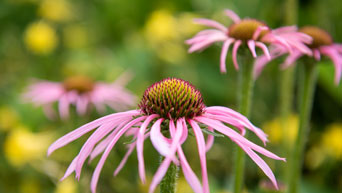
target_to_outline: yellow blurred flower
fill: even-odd
[[[27,163],[32,161],[39,160],[46,156],[46,152],[48,147],[52,141],[52,137],[51,133],[33,133],[28,130],[25,126],[20,126],[14,130],[9,134],[5,140],[4,145],[4,152],[6,157],[11,164],[15,166],[19,167]]]
[[[63,31],[64,39],[64,43],[66,47],[73,48],[80,48],[85,46],[88,42],[88,36],[87,32],[85,28],[79,25],[73,25],[66,27]]]
[[[194,33],[199,30],[199,26],[192,23],[192,19],[196,17],[196,15],[188,13],[183,13],[176,17],[169,10],[161,9],[154,12],[150,16],[147,21],[144,29],[144,33],[145,37],[149,44],[155,51],[158,56],[162,59],[172,64],[181,64],[185,58],[187,54],[184,42],[186,38]]]
[[[26,45],[29,50],[37,54],[47,54],[53,51],[56,47],[58,43],[58,39],[56,34],[55,29],[45,22],[39,21],[41,22],[36,22],[30,25],[26,30],[24,36],[24,40]]]
[[[327,127],[322,137],[322,145],[326,153],[335,158],[335,159],[342,160],[342,124],[340,123],[336,123]]]
[[[313,170],[321,166],[324,161],[326,157],[326,154],[323,148],[322,147],[317,145],[318,146],[314,146],[309,149],[305,156],[305,163],[307,167]]]
[[[44,18],[52,21],[61,22],[67,21],[73,18],[72,9],[70,2],[66,0],[43,0],[40,5],[39,12],[40,15]]]
[[[293,114],[291,115],[290,115],[287,121],[285,126],[286,128],[286,133],[283,133],[281,122],[281,118],[276,118],[264,124],[263,128],[265,132],[265,133],[269,135],[269,139],[272,143],[277,144],[281,143],[284,137],[285,139],[285,140],[289,145],[294,143],[295,140],[297,135],[299,120],[298,116],[294,114]]]
[[[78,187],[76,182],[75,179],[71,178],[68,178],[58,183],[56,188],[54,192],[55,193],[74,193],[78,192]]]
[[[33,178],[26,178],[20,185],[20,192],[23,193],[39,193],[41,192],[40,185],[39,181],[37,179]]]
[[[18,124],[18,120],[19,120],[17,112],[12,108],[8,106],[3,106],[1,107],[0,108],[0,130],[7,131],[14,127]]]
[[[169,11],[165,10],[158,10],[154,12],[153,12],[150,17],[149,17],[145,27],[145,35],[148,41],[152,43],[157,43],[174,39],[178,36],[177,29],[177,25],[176,18]]]

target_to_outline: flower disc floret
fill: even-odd
[[[74,76],[66,79],[63,84],[64,88],[68,91],[75,90],[79,93],[89,92],[93,90],[94,86],[94,82],[90,78],[83,76]]]
[[[253,36],[256,31],[259,27],[268,27],[263,22],[253,19],[244,19],[240,21],[231,25],[228,29],[228,35],[233,38],[241,40],[246,41],[253,39]],[[263,30],[260,35],[259,38],[260,38],[268,31],[264,30]]]
[[[309,45],[307,45],[311,48],[319,48],[320,46],[324,46],[333,44],[333,40],[329,33],[317,27],[311,26],[307,26],[300,28],[299,31],[308,35],[312,37],[313,39],[312,43]]]
[[[199,116],[203,113],[204,105],[201,93],[192,85],[188,82],[181,79],[173,78],[167,78],[150,86],[145,92],[139,106],[143,112],[143,113],[148,115],[153,114],[157,114],[161,117],[168,119],[176,119],[184,117],[187,118],[191,118],[195,116]]]

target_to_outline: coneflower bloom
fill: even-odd
[[[102,156],[96,167],[91,180],[91,191],[95,193],[99,176],[105,161],[113,148],[117,142],[125,133],[134,137],[134,142],[130,145],[127,153],[114,173],[116,175],[121,170],[129,156],[136,147],[137,151],[139,176],[144,184],[145,180],[145,168],[143,152],[144,140],[150,138],[154,147],[164,158],[160,166],[156,172],[151,182],[149,192],[152,193],[160,182],[167,171],[170,164],[173,163],[181,167],[185,177],[189,184],[196,193],[209,193],[209,187],[206,163],[206,152],[210,149],[213,142],[213,135],[208,135],[207,139],[205,139],[202,130],[208,130],[208,133],[217,131],[227,136],[245,151],[254,162],[259,166],[277,188],[277,183],[274,175],[268,165],[255,153],[257,152],[276,160],[286,160],[270,152],[262,147],[255,144],[243,137],[245,129],[249,129],[259,137],[265,145],[267,141],[267,136],[262,130],[254,126],[247,118],[231,109],[224,107],[215,106],[211,107],[206,107],[203,101],[201,93],[192,85],[188,82],[177,78],[168,78],[154,84],[147,89],[144,94],[139,105],[139,109],[112,114],[101,118],[87,124],[67,134],[59,139],[50,146],[48,150],[48,156],[57,149],[62,147],[89,132],[95,130],[85,143],[79,153],[74,159],[68,168],[63,178],[65,178],[75,171],[77,179],[80,177],[82,167],[86,159],[90,156],[90,160],[102,153]],[[193,131],[197,142],[202,174],[202,184],[196,176],[186,158],[181,145],[187,140],[189,130]],[[233,128],[239,129],[237,133]]]
[[[312,57],[316,60],[320,61],[322,55],[329,57],[333,62],[335,69],[335,84],[338,84],[341,78],[342,70],[342,44],[334,43],[332,38],[330,34],[323,30],[317,27],[311,26],[307,26],[299,29],[299,32],[305,33],[312,38],[313,42],[305,42],[310,49],[313,54],[308,54],[299,49],[293,48],[291,53],[284,49],[284,47],[278,46],[274,46],[270,52],[271,58],[273,59],[289,53],[289,55],[281,66],[283,69],[288,67],[295,63],[295,61],[305,55]],[[261,72],[265,66],[269,61],[265,55],[258,57],[255,63],[254,76],[257,77]]]
[[[222,73],[226,73],[226,59],[229,48],[232,44],[232,58],[235,67],[238,71],[237,52],[240,46],[247,45],[255,59],[257,56],[255,47],[260,47],[268,59],[271,59],[268,49],[267,44],[274,45],[279,45],[284,47],[291,52],[291,47],[295,47],[305,52],[311,52],[303,43],[308,37],[301,33],[291,31],[286,28],[282,28],[273,30],[263,22],[258,20],[249,18],[241,19],[237,14],[230,10],[225,10],[225,14],[233,20],[233,24],[227,27],[213,20],[205,19],[195,19],[194,22],[200,24],[205,25],[209,27],[213,27],[215,29],[207,29],[200,32],[190,39],[185,42],[191,46],[188,51],[191,53],[195,51],[202,50],[216,42],[223,42],[220,59],[220,70]]]
[[[55,112],[53,109],[53,104],[58,101],[58,108],[60,117],[64,119],[69,116],[69,109],[70,105],[74,105],[78,114],[81,115],[85,114],[89,108],[91,104],[100,112],[104,112],[107,105],[117,111],[125,110],[135,104],[136,97],[124,87],[126,77],[127,79],[127,74],[121,76],[118,80],[111,84],[100,82],[95,82],[87,76],[73,76],[66,79],[62,82],[43,81],[39,81],[30,85],[27,92],[24,95],[24,100],[31,102],[38,106],[42,106],[45,113],[49,118],[53,118],[55,116]]]

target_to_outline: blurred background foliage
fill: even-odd
[[[84,142],[85,137],[58,151],[50,157],[46,158],[46,148],[57,138],[85,123],[101,116],[94,112],[86,117],[79,117],[74,113],[69,121],[49,120],[43,115],[42,109],[22,102],[21,95],[27,85],[35,79],[44,79],[54,81],[62,81],[67,76],[79,74],[89,76],[96,80],[112,82],[123,72],[128,71],[134,72],[134,78],[128,85],[129,89],[140,97],[145,89],[154,82],[166,77],[177,77],[190,81],[200,89],[208,106],[221,105],[236,109],[236,74],[230,59],[227,60],[228,72],[226,76],[219,73],[219,62],[220,46],[211,47],[201,53],[188,54],[184,41],[203,28],[192,23],[194,17],[206,17],[215,19],[226,24],[232,22],[221,12],[226,8],[234,10],[242,17],[254,17],[264,21],[274,28],[284,24],[284,1],[280,0],[151,0],[147,1],[139,0],[130,1],[112,0],[0,0],[0,6],[0,193],[63,193],[90,192],[89,184],[91,175],[97,161],[85,167],[79,183],[71,177],[62,182],[58,182],[65,170]],[[304,169],[304,179],[301,185],[301,192],[337,192],[342,189],[342,86],[333,85],[333,66],[331,61],[323,60],[320,64],[319,82],[316,89],[309,144],[306,150]],[[269,134],[271,140],[267,147],[283,157],[291,146],[296,135],[298,118],[294,104],[294,113],[288,120],[289,133],[285,134],[281,132],[278,104],[278,93],[280,72],[277,64],[281,60],[277,60],[268,65],[256,84],[251,121],[261,127]],[[126,141],[122,140],[112,153],[103,171],[98,187],[98,192],[115,192],[120,193],[147,192],[149,185],[142,185],[138,180],[136,155],[132,155],[122,172],[115,179],[111,174],[124,154]],[[310,24],[319,26],[330,32],[336,42],[342,42],[342,0],[300,0],[299,5],[299,26]],[[234,152],[233,144],[225,138],[217,138],[214,146],[207,154],[210,184],[212,193],[228,193],[233,169],[232,159]],[[273,192],[269,188],[266,177],[249,159],[246,177],[246,192]],[[145,156],[149,179],[151,179],[159,163],[158,155],[147,141]],[[185,150],[195,172],[200,175],[200,169],[195,140],[188,140],[185,145]],[[284,179],[286,164],[266,159],[281,183]],[[192,192],[181,174],[178,186],[178,192]]]

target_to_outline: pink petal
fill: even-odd
[[[76,109],[78,114],[80,115],[84,115],[86,113],[88,104],[89,102],[88,96],[84,95],[82,95],[78,97],[76,101]]]
[[[240,41],[242,40],[237,40],[234,45],[233,48],[233,54],[232,52],[233,56],[233,61],[235,69],[238,70],[239,68],[239,66],[237,60],[237,53],[238,49],[242,42]]]
[[[255,45],[263,50],[263,51],[265,55],[268,60],[268,61],[272,59],[271,58],[270,54],[266,45],[260,42],[256,42]]]
[[[146,182],[145,171],[144,159],[143,154],[143,150],[144,136],[146,128],[150,123],[152,120],[158,117],[158,115],[154,114],[149,116],[148,116],[144,122],[141,126],[137,135],[137,154],[139,165],[139,175],[142,182],[144,183]]]
[[[225,41],[222,48],[221,52],[220,61],[220,69],[221,73],[226,73],[226,58],[228,50],[230,45],[234,40],[233,39],[229,39]]]
[[[226,35],[222,34],[213,34],[211,35],[206,37],[206,39],[204,39],[201,41],[195,43],[191,45],[191,46],[188,51],[190,53],[200,50],[202,50],[204,49],[213,43],[219,41],[223,41],[227,39]]]
[[[181,166],[184,176],[191,187],[195,193],[202,193],[204,192],[200,183],[200,182],[195,174],[192,170],[188,162],[187,161],[185,156],[182,150],[181,146],[179,146],[177,150],[179,157],[181,165]]]
[[[227,28],[223,25],[213,20],[201,18],[197,18],[199,19],[194,19],[194,22],[198,24],[201,24],[206,26],[215,28],[220,30],[224,32],[227,32]]]
[[[245,146],[241,143],[237,141],[233,141],[236,143],[246,152],[249,156],[262,170],[266,175],[272,182],[278,191],[278,187],[276,179],[272,171],[265,161],[262,159],[253,151],[248,147]]]
[[[129,145],[129,148],[122,160],[114,172],[114,176],[116,176],[122,169],[126,163],[128,158],[132,153],[135,147],[136,143],[133,143]]]
[[[126,120],[122,120],[122,122],[117,126],[115,130],[114,130],[103,140],[98,144],[96,146],[92,152],[91,152],[89,160],[89,163],[97,156],[101,153],[103,152],[110,142],[115,136],[120,129],[128,123],[131,119],[124,119]]]
[[[43,106],[43,111],[44,113],[50,120],[54,120],[56,117],[56,113],[52,106],[52,104],[47,104]]]
[[[154,123],[151,129],[150,134],[151,141],[153,145],[156,149],[161,155],[166,156],[168,153],[170,149],[170,146],[166,137],[163,136],[160,130],[161,130],[160,126],[162,122],[165,119],[161,118]]]
[[[115,136],[107,147],[102,156],[99,162],[96,167],[92,177],[91,184],[91,189],[92,193],[96,193],[96,188],[100,173],[103,167],[104,163],[108,156],[110,152],[116,143],[123,134],[129,129],[137,123],[146,119],[146,116],[142,116],[142,117],[137,118],[130,122],[118,132],[116,136]]]
[[[259,26],[255,31],[252,38],[253,40],[257,40],[261,32],[270,29],[268,27],[264,26]]]
[[[119,124],[118,123],[118,121],[116,122],[109,122],[105,123],[98,128],[88,139],[83,146],[79,153],[79,157],[77,161],[76,168],[76,178],[80,179],[81,170],[84,163],[86,159],[90,154],[97,142],[99,141],[106,135],[114,129],[115,125]]]
[[[275,34],[287,33],[292,32],[296,32],[298,30],[297,26],[283,26],[285,27],[280,27],[271,31]]]
[[[265,149],[251,142],[239,134],[235,131],[221,123],[221,122],[203,117],[196,117],[195,120],[214,128],[216,130],[222,133],[230,138],[234,141],[237,141],[247,146],[264,155],[273,159],[286,161],[285,160],[284,158],[281,158]]]
[[[180,144],[180,141],[182,136],[184,132],[182,131],[186,128],[183,128],[182,119],[178,119],[177,122],[177,128],[175,132],[174,133],[175,128],[174,127],[173,120],[170,120],[170,134],[172,129],[173,131],[171,132],[175,135],[171,136],[172,137],[172,141],[169,153],[168,154],[165,158],[154,176],[150,185],[149,192],[152,193],[153,193],[155,189],[162,179],[164,175],[165,175],[173,157],[174,157],[177,149]]]
[[[318,61],[320,61],[321,56],[319,51],[320,50],[316,49],[314,51],[313,49],[313,54],[315,59]]]
[[[231,109],[224,107],[220,107],[214,106],[212,107],[208,107],[206,108],[206,112],[211,114],[218,115],[223,115],[229,118],[230,117],[237,118],[235,119],[242,121],[239,123],[243,123],[243,126],[254,132],[263,142],[265,145],[268,140],[267,139],[267,135],[259,128],[258,128],[251,123],[246,117],[239,113]],[[224,120],[224,118],[218,117],[217,118],[228,123],[229,119]]]
[[[75,171],[76,166],[76,162],[77,162],[79,156],[76,156],[71,163],[67,169],[64,175],[60,180],[61,181],[62,181],[69,176],[70,176],[71,173]]]
[[[247,43],[250,50],[254,58],[256,58],[257,57],[255,49],[255,41],[253,40],[249,40],[248,43]]]
[[[63,119],[65,119],[69,117],[69,109],[70,101],[68,99],[67,93],[62,96],[61,97],[59,100],[59,104],[58,104],[60,116]]]
[[[320,49],[321,53],[327,56],[332,60],[335,67],[335,84],[338,85],[341,78],[342,70],[342,54],[339,54],[338,50],[334,47],[332,46],[322,46]]]
[[[235,23],[239,22],[241,19],[240,18],[236,13],[229,9],[227,9],[224,11],[227,16],[231,18],[234,22]]]
[[[214,142],[214,136],[209,134],[208,133],[206,144],[206,152],[208,152],[211,148]],[[209,127],[208,126],[208,130],[212,132],[214,132],[213,128]]]
[[[54,151],[64,146],[94,129],[100,125],[110,120],[116,120],[120,118],[129,117],[134,118],[131,116],[138,115],[140,112],[136,110],[132,110],[134,111],[129,111],[122,113],[117,113],[109,115],[106,116],[96,120],[84,125],[60,138],[51,145],[48,149],[48,155],[49,155]]]
[[[201,164],[202,174],[202,181],[204,193],[209,193],[209,187],[208,178],[206,160],[206,147],[204,137],[200,128],[196,122],[192,120],[188,120],[189,123],[192,127],[196,138],[199,154]]]
[[[295,61],[299,58],[303,56],[303,54],[302,53],[298,51],[294,51],[293,53],[288,56],[283,64],[281,64],[281,68],[284,69],[285,69],[293,65]]]

